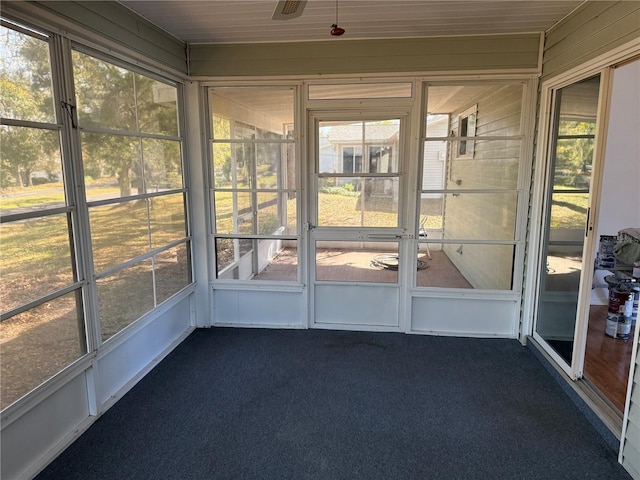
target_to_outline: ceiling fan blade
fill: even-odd
[[[272,20],[287,20],[299,17],[302,13],[307,2],[307,0],[279,0],[277,3],[272,15]]]

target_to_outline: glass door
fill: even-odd
[[[544,221],[545,228],[541,256],[537,314],[534,335],[569,373],[574,360],[578,358],[579,346],[576,341],[576,321],[586,314],[584,310],[588,305],[580,309],[582,296],[589,294],[591,283],[583,275],[592,275],[593,267],[583,263],[583,251],[589,234],[590,206],[590,196],[592,188],[592,176],[600,84],[600,74],[577,83],[556,90],[550,136],[549,161]]]
[[[310,120],[314,138],[313,166],[310,170],[310,210],[308,227],[310,247],[311,325],[317,327],[354,329],[399,330],[400,287],[402,282],[405,229],[403,223],[402,134],[404,130],[404,121],[402,116],[347,116],[336,114],[312,114]]]

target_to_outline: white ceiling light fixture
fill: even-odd
[[[277,3],[272,15],[272,20],[287,20],[295,18],[301,16],[305,6],[308,0],[281,0],[277,2]]]

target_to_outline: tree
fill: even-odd
[[[80,126],[116,130],[112,133],[88,133],[83,135],[83,158],[86,171],[100,175],[105,174],[116,177],[122,197],[131,195],[134,186],[138,193],[144,193],[150,187],[144,180],[154,181],[153,172],[143,173],[147,167],[158,173],[157,150],[151,147],[142,164],[145,140],[134,136],[137,132],[163,135],[178,136],[176,99],[175,88],[131,71],[78,52],[73,52],[74,77]],[[170,161],[169,170],[174,171],[182,169],[178,142],[176,155],[163,155],[162,161]],[[163,88],[165,99],[159,92]]]
[[[2,117],[35,122],[55,123],[53,111],[49,51],[47,42],[1,27],[2,76],[0,83],[0,111]],[[60,171],[59,155],[56,159],[56,152],[59,152],[59,137],[57,131],[30,127],[4,126],[0,130],[0,136],[2,144],[0,186],[5,187],[13,185],[20,187],[32,185],[32,174],[38,170],[46,170],[49,174]]]
[[[54,171],[59,169],[59,159],[56,163],[55,154],[58,144],[58,135],[55,131],[26,127],[20,127],[3,125],[0,130],[1,152],[1,165],[3,172],[0,178],[2,188],[13,185],[20,187],[32,186],[32,175],[34,171],[41,170]],[[0,80],[2,96],[1,101],[3,112],[11,112],[19,109],[22,114],[37,110],[37,106],[33,101],[32,96],[22,88],[5,78]]]

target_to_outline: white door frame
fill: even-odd
[[[377,106],[368,108],[357,108],[307,109],[308,142],[307,199],[307,211],[305,215],[304,233],[307,238],[308,275],[307,280],[309,299],[308,326],[312,328],[353,329],[368,331],[404,331],[405,292],[410,288],[403,274],[409,266],[408,259],[411,248],[410,242],[412,229],[406,225],[409,196],[407,192],[409,188],[407,176],[409,144],[410,118],[410,108],[400,107]],[[319,164],[319,142],[317,134],[320,121],[363,121],[400,119],[400,135],[398,145],[398,174],[399,178],[398,213],[398,227],[317,227],[318,200],[317,183]],[[341,282],[316,281],[315,240],[355,241],[362,242],[398,242],[400,263],[397,283]],[[335,286],[356,291],[374,293],[373,298],[378,299],[380,294],[388,294],[395,289],[395,300],[397,304],[395,311],[395,321],[385,324],[343,323],[320,323],[316,321],[316,295],[318,286]],[[363,163],[365,160],[365,152],[363,152]]]

